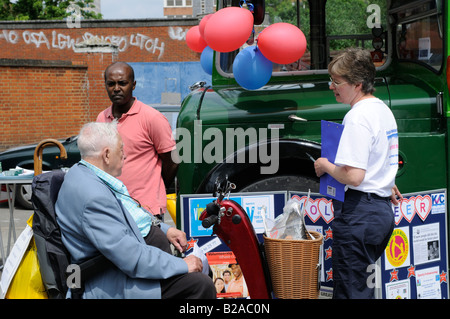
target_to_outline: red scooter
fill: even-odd
[[[235,184],[225,181],[224,188],[220,183],[216,182],[216,190],[214,196],[218,198],[207,205],[200,217],[202,221],[202,227],[207,228],[213,226],[213,231],[233,252],[243,272],[249,293],[251,299],[270,299],[272,290],[271,285],[270,275],[264,253],[263,244],[260,244],[252,224],[244,209],[237,203],[233,200],[225,199],[232,190],[236,188]]]

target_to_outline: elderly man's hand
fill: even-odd
[[[193,255],[190,255],[182,259],[186,262],[188,266],[188,271],[189,273],[194,272],[201,272],[203,267],[203,265],[201,259]]]
[[[173,227],[171,227],[167,232],[167,237],[170,243],[172,243],[179,252],[183,252],[186,250],[187,244],[186,233]]]

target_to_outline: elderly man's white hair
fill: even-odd
[[[118,122],[114,121],[110,123],[92,122],[88,123],[83,126],[80,131],[77,143],[80,151],[81,158],[96,157],[100,155],[102,150],[106,147],[114,148],[117,144],[119,135],[117,128],[117,123]]]

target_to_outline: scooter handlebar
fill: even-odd
[[[205,228],[209,228],[213,225],[217,223],[218,219],[218,215],[210,215],[202,220],[202,226]]]

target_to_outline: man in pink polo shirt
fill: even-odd
[[[167,120],[160,112],[136,99],[133,94],[136,84],[132,67],[124,62],[115,62],[105,69],[105,81],[106,89],[112,105],[100,113],[96,120],[100,122],[107,122],[118,121],[118,129],[124,143],[124,152],[126,157],[121,176],[118,177],[128,189],[131,196],[152,214],[161,218],[166,210],[166,189],[174,180],[178,166],[172,159],[172,153],[175,149],[175,142],[173,138],[171,128]]]

